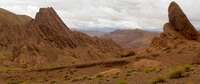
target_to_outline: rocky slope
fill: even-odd
[[[6,65],[21,65],[25,66],[29,65],[33,66],[34,65],[49,64],[47,65],[56,64],[67,64],[84,62],[100,60],[120,57],[120,56],[123,52],[123,50],[116,44],[111,40],[107,40],[96,38],[89,37],[88,35],[78,32],[72,31],[68,28],[57,14],[53,8],[41,8],[37,14],[36,15],[35,19],[30,18],[26,16],[20,16],[2,9],[0,9],[4,11],[0,12],[0,42],[1,64]]]
[[[8,11],[4,9],[0,8],[0,25],[3,25],[8,24],[6,25],[12,24],[13,25],[22,24],[29,23],[27,22],[31,21],[32,18],[28,16],[24,15],[18,15]]]
[[[136,48],[144,48],[149,46],[151,42],[151,40],[155,37],[159,35],[159,33],[155,32],[151,32],[138,29],[133,29],[135,30],[117,30],[108,34],[106,34],[103,36],[101,37],[103,38],[107,38],[111,39],[124,48],[131,48],[129,49]]]

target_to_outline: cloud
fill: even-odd
[[[75,28],[85,29],[86,28],[108,28],[106,27],[113,28],[136,28],[151,29],[162,28],[163,24],[168,21],[167,16],[167,8],[171,0],[94,0],[42,0],[0,0],[0,7],[3,8],[7,9],[13,12],[20,14],[27,14],[33,17],[34,17],[37,11],[38,11],[40,7],[46,7],[53,6],[68,26]],[[196,0],[174,0],[179,3],[192,22],[197,27],[199,27],[200,21],[200,14],[199,7],[200,1]]]

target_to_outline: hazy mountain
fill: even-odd
[[[103,35],[102,38],[107,38],[111,39],[117,43],[118,44],[125,48],[141,48],[148,47],[151,42],[151,40],[155,37],[159,35],[159,33],[157,32],[152,32],[138,29],[135,29],[131,30],[117,30],[113,32]]]

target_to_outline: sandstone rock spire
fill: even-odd
[[[173,3],[172,1],[168,9],[168,11],[169,15],[168,13],[169,21],[170,25],[172,25],[174,29],[174,30],[178,32],[186,38],[186,39],[191,40],[197,40],[198,38],[198,33],[197,31],[191,23],[180,7],[177,3],[173,1]]]
[[[164,26],[164,32],[160,34],[160,37],[156,37],[154,40],[153,38],[152,45],[160,48],[161,47],[167,47],[176,45],[175,42],[176,44],[177,39],[182,40],[190,40],[199,41],[199,34],[197,30],[195,28],[191,23],[180,7],[177,3],[173,1],[170,5],[168,9],[168,14],[169,22],[167,22]],[[174,41],[175,43],[173,43]]]

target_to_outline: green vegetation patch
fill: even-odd
[[[13,80],[10,80],[6,83],[9,84],[20,84],[24,82],[22,81],[17,80],[11,79]]]
[[[129,83],[125,80],[119,80],[118,79],[117,84],[127,84]]]
[[[2,66],[4,67],[0,67],[0,72],[13,72],[25,70],[26,69],[12,67],[6,67]]]
[[[192,66],[193,65],[181,65],[183,66],[178,66],[174,68],[171,69],[168,73],[168,78],[173,79],[180,78],[186,76],[185,73],[191,71],[192,69],[191,70]]]
[[[162,70],[158,67],[152,67],[148,68],[145,68],[144,71],[145,73],[158,72]]]
[[[151,80],[150,83],[153,84],[163,83],[167,81],[166,80],[164,77],[158,77],[156,78]]]

